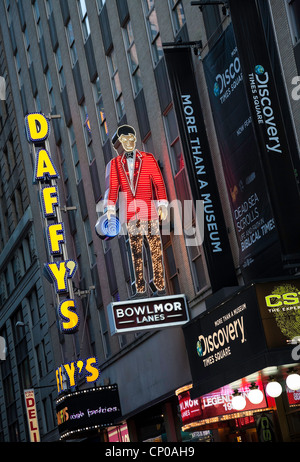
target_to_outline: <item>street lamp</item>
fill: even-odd
[[[278,382],[273,378],[272,378],[270,382],[266,385],[266,392],[268,395],[269,396],[273,398],[276,398],[280,396],[282,392],[282,387],[280,383]]]
[[[296,373],[291,370],[289,374],[286,379],[286,384],[290,390],[295,391],[300,389],[300,375]]]
[[[238,390],[235,390],[235,391],[232,398],[232,406],[235,410],[239,411],[243,410],[246,406],[246,402],[245,397],[238,392]]]
[[[248,394],[248,398],[251,403],[254,404],[258,404],[262,402],[264,397],[262,391],[253,383],[250,388],[250,390]]]

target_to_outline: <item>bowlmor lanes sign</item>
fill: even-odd
[[[112,303],[107,307],[111,332],[112,335],[122,332],[125,332],[163,328],[164,327],[179,326],[186,323],[189,319],[187,307],[187,303],[185,295],[174,295],[176,296],[157,297],[153,297],[145,299],[139,299]]]

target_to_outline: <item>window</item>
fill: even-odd
[[[99,14],[100,13],[103,7],[106,2],[106,0],[96,0],[98,9]]]
[[[17,74],[19,86],[19,89],[21,89],[23,82],[21,72],[21,67],[19,55],[19,54],[18,50],[15,55],[15,63]]]
[[[26,53],[28,66],[29,68],[32,62],[31,52],[30,47],[30,42],[27,29],[27,26],[25,26],[24,33],[23,32],[24,47],[26,51]]]
[[[172,247],[172,245],[171,244],[166,247],[165,252],[165,259],[166,261],[168,278],[170,291],[173,294],[179,294],[180,292],[180,287],[179,283],[178,272]]]
[[[53,11],[53,9],[52,0],[47,0],[45,1],[46,7],[47,17],[49,18]]]
[[[176,175],[184,166],[184,162],[182,149],[181,144],[178,133],[177,122],[173,106],[167,113],[164,117],[165,127],[170,155],[173,170],[173,174]]]
[[[78,4],[81,21],[82,31],[83,31],[84,41],[86,41],[90,34],[90,27],[87,13],[86,2],[85,0],[78,0]]]
[[[97,77],[93,84],[93,90],[96,107],[97,114],[100,127],[100,131],[102,143],[103,146],[107,140],[109,136],[105,112],[104,111],[102,96],[99,77]]]
[[[86,147],[89,163],[91,163],[95,157],[94,152],[92,145],[92,135],[90,123],[87,109],[86,105],[82,105],[81,108],[81,116],[82,122],[85,141]]]
[[[21,387],[23,390],[32,387],[32,380],[30,367],[28,353],[28,347],[26,339],[25,329],[29,327],[25,324],[26,325],[18,325],[18,323],[24,323],[23,315],[20,307],[14,314],[11,320],[12,327],[13,331],[14,343],[16,355],[16,359],[18,368],[18,375]]]
[[[6,12],[8,25],[10,28],[12,20],[11,17],[11,11],[10,0],[7,0],[5,1],[6,5]]]
[[[33,4],[33,8],[35,21],[36,25],[38,40],[39,41],[40,41],[43,35],[43,31],[41,22],[40,13],[37,0],[35,0]]]
[[[68,130],[69,136],[69,140],[72,154],[73,162],[75,170],[75,174],[77,182],[77,183],[81,180],[82,176],[81,171],[79,160],[78,152],[75,135],[73,125],[71,125]]]
[[[140,71],[137,54],[136,46],[134,40],[132,27],[130,19],[126,25],[123,29],[123,33],[125,48],[126,49],[128,65],[131,77],[132,84],[133,86],[134,96],[136,96],[142,88],[142,85]]]
[[[58,46],[55,52],[55,54],[56,65],[59,81],[60,86],[60,90],[63,90],[64,86],[65,88],[66,82],[63,67],[60,49]]]
[[[111,351],[109,339],[109,335],[105,312],[104,308],[102,307],[99,311],[99,318],[101,330],[103,344],[103,348],[106,359],[107,358],[111,355]]]
[[[175,36],[177,34],[185,23],[186,21],[183,7],[182,2],[182,0],[169,0],[169,4],[172,12],[172,22]]]
[[[124,114],[124,103],[121,86],[119,74],[118,69],[116,63],[115,53],[113,49],[108,56],[107,58],[108,62],[108,66],[111,82],[113,94],[115,102],[116,110],[119,121],[120,120]]]
[[[91,268],[96,262],[95,252],[94,247],[91,229],[90,222],[88,218],[87,217],[84,221],[84,227],[86,239],[88,247],[88,252],[90,263]]]
[[[71,20],[69,20],[66,26],[66,30],[68,42],[71,57],[71,61],[73,67],[77,61],[78,58],[77,53],[73,31]]]
[[[38,93],[34,99],[35,107],[35,108],[37,112],[42,112],[41,107],[40,99]]]
[[[155,9],[154,0],[143,0],[144,14],[148,36],[151,46],[152,59],[155,66],[163,56],[163,49],[160,35],[159,31],[157,15]]]
[[[47,87],[48,89],[49,100],[51,111],[52,111],[55,106],[55,101],[53,87],[51,77],[50,70],[48,69],[45,74]]]
[[[38,299],[38,295],[36,287],[34,287],[34,288],[31,292],[27,297],[28,304],[30,308],[32,325],[34,326],[36,324],[40,321],[41,316],[39,304]]]
[[[205,271],[203,263],[203,257],[200,246],[187,246],[188,254],[189,256],[192,273],[193,280],[196,294],[207,285],[207,280]]]
[[[300,1],[298,0],[287,0],[288,17],[290,25],[291,32],[293,44],[295,45],[300,39]]]

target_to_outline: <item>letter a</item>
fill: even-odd
[[[40,113],[31,113],[26,116],[25,119],[26,134],[29,142],[37,143],[43,141],[49,136],[50,126],[48,121],[44,115]]]
[[[35,180],[42,180],[46,178],[47,177],[51,179],[55,178],[59,178],[59,175],[57,170],[51,158],[49,153],[44,149],[40,149],[42,150],[39,150],[36,157],[35,172],[35,177],[34,175]]]

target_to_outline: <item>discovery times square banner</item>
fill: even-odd
[[[240,263],[244,276],[250,279],[253,272],[257,273],[262,252],[266,257],[266,250],[271,248],[277,240],[277,233],[256,141],[244,86],[242,72],[232,25],[230,25],[224,32],[203,61],[204,69],[218,140],[233,218],[240,251]],[[257,67],[256,72],[261,72]]]

